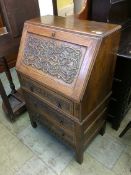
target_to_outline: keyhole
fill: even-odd
[[[54,31],[52,34],[52,37],[55,37],[56,33]]]
[[[62,108],[61,104],[59,103],[58,102],[58,107],[61,108]]]

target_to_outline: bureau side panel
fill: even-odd
[[[103,104],[106,99],[108,99],[111,94],[112,83],[114,72],[116,60],[116,53],[118,46],[120,37],[120,33],[121,32],[117,31],[103,39],[100,49],[95,62],[88,84],[83,97],[81,105],[81,109],[82,119],[86,118],[89,114],[97,108]]]

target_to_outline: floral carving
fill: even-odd
[[[37,37],[39,36],[33,34],[29,34],[27,38],[25,47],[24,52],[24,64],[29,65],[43,71],[43,72],[62,80],[67,83],[70,84],[73,82],[79,70],[81,62],[82,56],[82,52],[81,48],[77,46],[77,48],[71,44],[70,44],[60,41],[53,39],[52,39],[45,37]]]

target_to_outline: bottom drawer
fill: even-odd
[[[50,121],[40,114],[37,114],[37,119],[36,117],[35,121],[39,121],[47,127],[49,131],[50,130],[52,133],[52,134],[59,138],[61,139],[59,140],[61,140],[68,143],[69,145],[73,146],[74,144],[74,139],[73,135],[71,135],[67,134],[63,128],[56,127],[56,126],[51,123],[51,121]]]

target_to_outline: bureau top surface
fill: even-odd
[[[52,27],[52,28],[75,32],[78,33],[87,35],[89,34],[93,36],[103,37],[108,35],[116,30],[120,29],[122,27],[119,25],[111,24],[99,22],[84,20],[80,20],[76,18],[73,17],[75,16],[70,16],[65,18],[63,17],[47,15],[42,17],[30,20],[29,23],[31,23],[35,25],[43,25],[48,27]]]
[[[66,19],[61,17],[47,16],[41,18],[32,20],[26,23],[23,32],[19,52],[16,67],[17,70],[35,81],[48,88],[74,101],[79,102],[81,100],[87,85],[90,75],[98,53],[100,49],[103,36],[110,35],[115,31],[119,29],[121,26],[114,25],[110,25],[102,23],[98,23],[86,21],[73,20],[73,18]],[[96,31],[103,32],[95,34]]]

